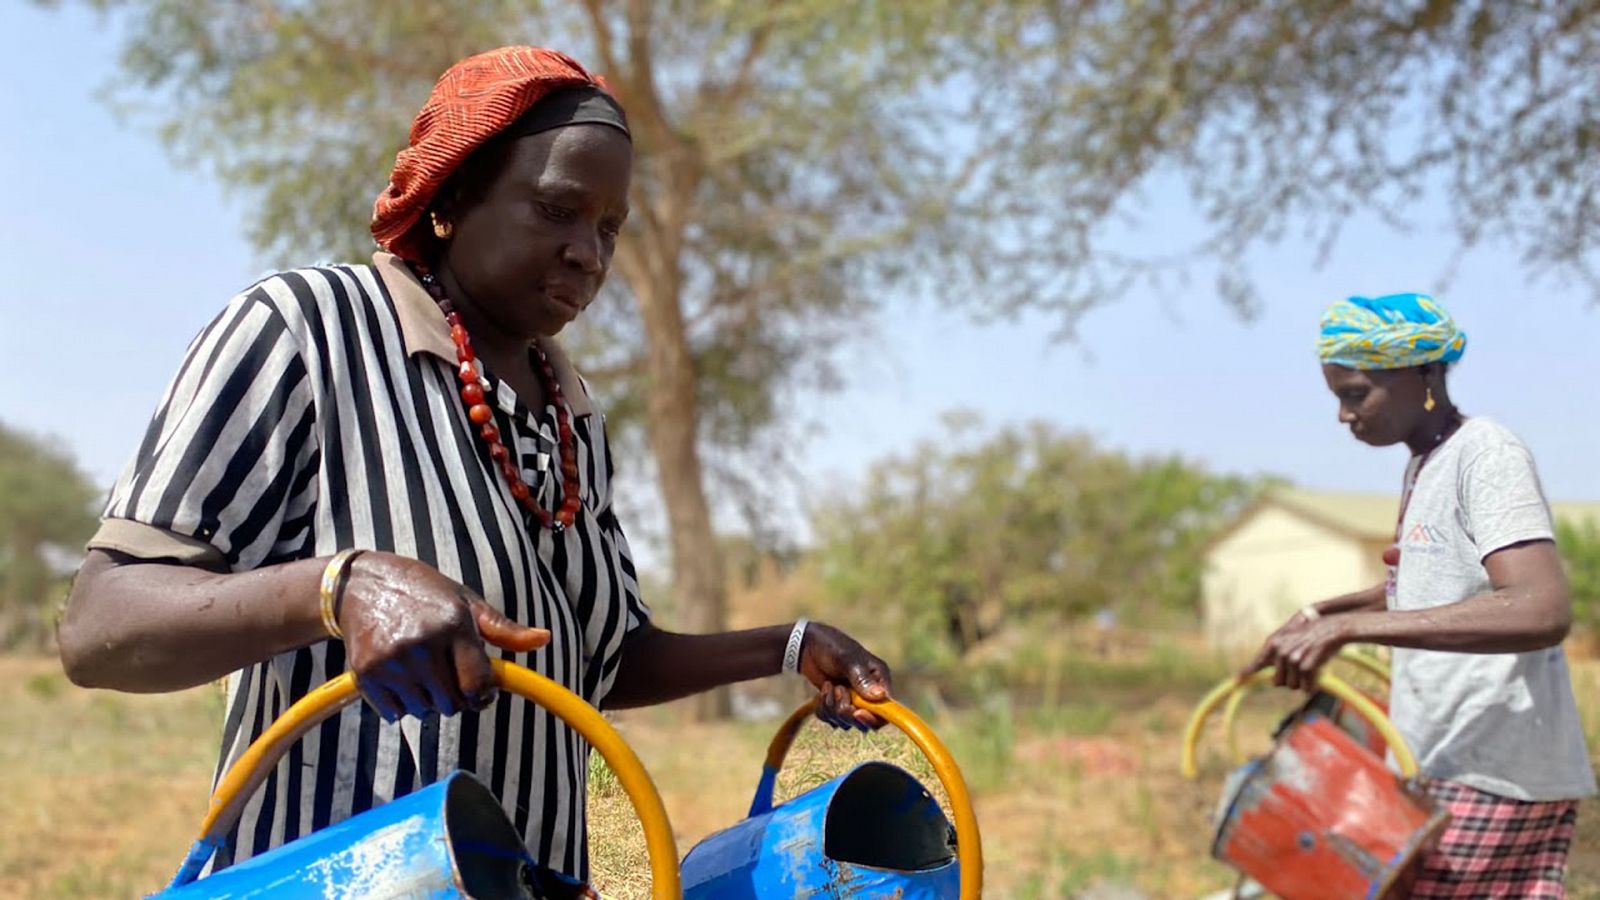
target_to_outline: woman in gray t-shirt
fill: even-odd
[[[1342,300],[1324,314],[1318,348],[1327,384],[1339,401],[1339,417],[1359,440],[1378,447],[1404,442],[1410,449],[1395,543],[1386,553],[1388,583],[1310,605],[1271,635],[1246,671],[1275,667],[1277,685],[1308,688],[1321,666],[1346,643],[1375,643],[1395,647],[1389,714],[1419,760],[1427,788],[1454,816],[1437,849],[1427,858],[1412,897],[1564,897],[1563,878],[1580,799],[1597,790],[1561,644],[1571,625],[1570,597],[1531,454],[1516,436],[1490,419],[1463,417],[1448,395],[1445,372],[1465,350],[1466,337],[1446,312],[1425,294]]]

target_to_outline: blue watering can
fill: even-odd
[[[774,809],[774,784],[793,738],[816,708],[813,700],[786,720],[771,745],[749,819],[698,844],[678,871],[675,840],[658,792],[638,758],[598,711],[558,684],[514,663],[490,660],[497,685],[544,707],[582,734],[615,773],[642,824],[650,866],[653,900],[895,896],[908,900],[977,900],[981,893],[981,845],[965,782],[947,750],[919,718],[893,701],[873,702],[857,696],[854,702],[902,729],[932,762],[955,811],[953,854],[950,824],[928,793],[908,773],[883,763],[868,763]],[[294,704],[251,745],[219,781],[198,838],[169,886],[151,900],[298,898],[532,898],[542,900],[595,897],[592,890],[545,869],[532,859],[494,795],[469,773],[457,771],[438,782],[202,879],[198,876],[250,799],[293,742],[360,696],[349,672],[319,687]]]
[[[921,719],[895,701],[873,702],[856,695],[853,702],[900,728],[931,762],[949,798],[956,821],[953,828],[935,800],[915,778],[897,767],[881,762],[868,762],[775,808],[772,803],[777,777],[798,730],[814,715],[816,700],[803,705],[782,725],[773,740],[746,820],[699,843],[684,859],[682,869],[686,900],[756,900],[760,898],[897,898],[905,900],[975,900],[981,896],[982,867],[981,839],[964,780],[950,753]]]
[[[323,898],[442,900],[449,898],[534,898],[544,900],[591,897],[592,891],[538,865],[529,855],[520,836],[493,794],[470,774],[458,771],[427,787],[289,843],[203,879],[197,877],[262,782],[294,741],[359,697],[352,674],[346,673],[313,690],[291,707],[246,750],[218,783],[198,837],[168,889],[152,900]],[[681,893],[675,840],[658,792],[637,756],[598,711],[557,683],[513,663],[490,660],[497,685],[546,708],[580,733],[603,757],[629,797],[644,829],[655,900],[679,900]]]
[[[539,866],[528,854],[520,836],[494,795],[472,774],[457,770],[438,782],[362,814],[340,822],[199,880],[175,887],[157,896],[163,899],[218,898],[364,896],[445,898],[450,897],[582,897],[582,886]]]

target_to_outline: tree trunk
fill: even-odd
[[[623,10],[627,25],[625,65],[617,52],[622,49],[600,0],[586,0],[598,57],[615,81],[635,132],[636,148],[655,175],[650,196],[644,196],[639,178],[633,183],[634,235],[618,247],[617,266],[627,279],[644,325],[648,374],[646,426],[657,469],[658,486],[667,514],[672,552],[673,588],[681,618],[675,626],[693,634],[726,631],[726,584],[704,485],[698,445],[698,384],[683,314],[681,261],[689,215],[703,169],[695,147],[672,128],[656,84],[651,42],[653,5],[647,0],[629,0]],[[725,718],[730,713],[729,693],[725,687],[693,698],[691,716],[698,721]]]
[[[647,403],[647,431],[657,466],[659,490],[667,512],[672,550],[673,584],[681,620],[676,626],[694,634],[726,630],[726,584],[703,483],[698,444],[697,382],[679,298],[679,284],[673,279],[652,283],[635,283],[633,292],[645,327],[650,380]],[[728,717],[731,708],[726,687],[693,698],[692,717],[701,721]]]

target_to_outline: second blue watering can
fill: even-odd
[[[775,782],[795,736],[815,710],[815,701],[802,706],[785,722],[773,740],[746,820],[701,842],[684,858],[682,872],[686,900],[756,900],[760,898],[897,898],[907,900],[976,900],[981,896],[982,861],[980,836],[964,780],[950,753],[928,727],[909,710],[893,702],[875,703],[858,696],[853,702],[900,728],[927,757],[948,795],[955,820],[953,827],[929,792],[909,773],[886,763],[869,761],[774,808]]]

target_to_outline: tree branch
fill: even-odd
[[[664,142],[669,139],[667,125],[667,120],[655,81],[654,63],[650,40],[651,18],[651,0],[628,0],[626,12],[628,27],[628,48],[635,98],[652,126],[662,132],[656,136]]]
[[[736,68],[735,75],[720,99],[719,105],[724,109],[731,109],[739,104],[748,93],[752,85],[755,65],[764,52],[771,32],[771,16],[765,18],[752,32],[744,54]]]
[[[610,27],[604,17],[603,0],[582,0],[590,22],[596,50],[605,74],[621,79],[626,78],[626,74],[622,69],[615,54],[614,43]],[[619,85],[625,92],[627,86]]]

